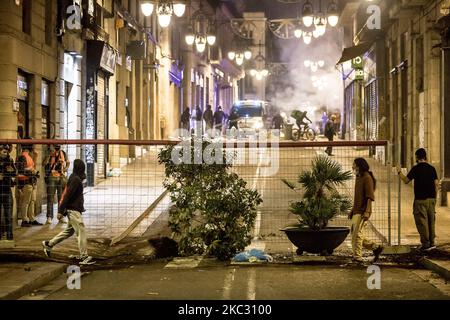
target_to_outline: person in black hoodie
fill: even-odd
[[[6,144],[0,146],[0,241],[5,234],[7,241],[13,241],[13,220],[12,216],[13,206],[13,198],[12,194],[11,187],[13,187],[14,181],[13,179],[17,176],[17,170],[12,159],[11,160],[10,153],[13,146]],[[2,210],[3,214],[4,219],[2,219]],[[4,224],[1,222],[4,221]]]
[[[77,158],[74,162],[73,174],[70,177],[62,195],[58,210],[58,219],[62,218],[62,216],[68,216],[68,223],[66,229],[49,241],[43,241],[44,253],[50,258],[52,248],[59,243],[69,238],[74,234],[77,235],[80,254],[80,264],[93,264],[93,259],[88,255],[87,246],[87,240],[84,223],[82,217],[82,212],[84,212],[83,180],[86,180],[85,165],[83,161]]]

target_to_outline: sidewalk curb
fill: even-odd
[[[438,274],[447,280],[450,280],[450,270],[445,267],[436,260],[432,260],[427,258],[422,258],[419,262],[426,268]]]
[[[66,269],[67,265],[63,264],[53,265],[48,267],[48,270],[39,274],[33,279],[28,282],[23,284],[19,287],[14,289],[6,294],[0,296],[0,300],[16,300],[24,296],[45,285],[59,276],[64,273],[65,269]]]

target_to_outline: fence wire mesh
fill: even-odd
[[[145,143],[127,141],[126,144],[120,142],[96,143],[106,151],[102,154],[98,153],[87,164],[88,179],[84,190],[85,206],[86,211],[83,215],[89,239],[108,239],[117,242],[128,236],[146,236],[171,233],[168,227],[168,214],[170,207],[170,199],[163,186],[164,167],[158,164],[158,152],[168,144],[177,142],[157,141]],[[280,229],[299,220],[289,210],[290,202],[298,200],[298,195],[287,187],[281,179],[296,181],[301,172],[310,169],[312,161],[316,156],[324,154],[326,145],[319,143],[281,143],[270,147],[239,146],[230,150],[243,157],[235,161],[231,169],[248,182],[248,187],[259,190],[264,201],[259,208],[253,232],[254,244],[262,244],[269,252],[283,252],[292,251],[293,247]],[[45,178],[45,166],[53,149],[48,141],[33,141],[34,146],[31,155],[35,163],[35,170],[41,173],[31,186],[12,184],[3,179],[6,174],[2,171],[2,236],[6,238],[8,225],[13,224],[14,240],[25,242],[32,237],[47,238],[54,235],[65,227],[57,221],[58,192],[64,188],[64,180],[56,177]],[[338,143],[330,144],[333,148],[333,159],[342,165],[343,169],[351,171],[353,160],[358,157],[363,157],[368,161],[377,181],[373,214],[366,232],[369,238],[378,242],[395,244],[398,240],[398,195],[395,191],[388,154],[387,143],[367,142],[364,146]],[[67,178],[72,173],[74,158],[86,158],[86,141],[72,142],[60,140],[51,143],[60,145],[70,163],[67,168]],[[354,178],[339,188],[339,193],[353,198]],[[14,144],[10,154],[16,169],[21,166],[16,162],[22,151],[21,144]],[[346,216],[338,216],[330,224],[350,226],[350,222]],[[31,222],[35,220],[44,225],[32,224],[30,228],[22,223],[27,220]],[[11,189],[11,203],[5,195]],[[2,170],[6,169],[2,158]],[[17,181],[17,176],[11,177]]]

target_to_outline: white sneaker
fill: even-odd
[[[86,256],[84,257],[83,257],[81,262],[78,264],[83,265],[90,265],[95,264],[95,262],[91,256]]]
[[[52,218],[48,217],[46,221],[46,224],[52,224]]]

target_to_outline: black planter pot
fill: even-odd
[[[350,231],[350,227],[328,227],[319,231],[315,231],[299,225],[293,225],[280,230],[285,232],[290,241],[297,247],[297,254],[300,255],[305,251],[310,253],[321,254],[332,254],[335,249],[346,239]]]

